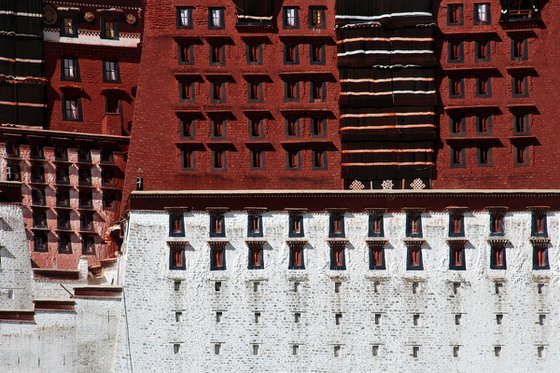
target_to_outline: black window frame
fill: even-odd
[[[188,103],[192,103],[196,101],[196,82],[192,80],[180,80],[179,82],[178,80],[179,96],[179,101],[181,102]],[[190,98],[185,97],[185,93],[188,91],[190,94]]]
[[[346,248],[343,246],[334,246],[330,248],[330,270],[346,270]],[[339,265],[337,265],[336,260],[336,253],[339,252],[342,254],[342,263]]]
[[[263,63],[263,43],[247,42],[246,45],[246,61],[248,65],[262,65]],[[251,49],[254,47],[258,48],[257,49],[257,57],[256,61],[252,61],[251,58]]]
[[[449,222],[448,233],[449,237],[465,237],[465,233],[464,214],[462,213],[450,213],[449,216]],[[455,232],[454,227],[455,219],[459,219],[460,220],[461,228],[460,232]]]
[[[407,249],[407,255],[406,270],[419,271],[424,270],[423,261],[423,255],[421,246],[418,246],[414,245],[412,246],[408,246]],[[414,251],[415,251],[418,250],[419,259],[417,265],[414,264],[412,260],[412,255]]]
[[[301,150],[293,149],[290,149],[286,150],[286,169],[292,171],[296,171],[301,170]],[[297,165],[291,166],[291,157],[294,152],[297,157]]]
[[[310,6],[308,9],[308,25],[310,29],[326,29],[326,21],[327,21],[325,17],[325,7],[323,6]],[[320,21],[321,22],[317,24],[314,22],[314,18],[315,12],[319,12]]]
[[[225,29],[225,8],[221,7],[209,7],[208,10],[208,29],[211,30],[221,30]],[[219,18],[220,24],[218,25],[213,25],[213,11],[218,11],[219,13]]]
[[[169,237],[185,237],[185,223],[184,214],[180,212],[174,212],[169,214]],[[174,227],[175,221],[179,221],[179,225],[180,231],[175,232]]]
[[[262,214],[258,213],[249,213],[247,216],[247,237],[264,237],[264,229],[262,219]],[[256,218],[257,225],[259,229],[257,230],[259,231],[253,230],[253,224],[252,224],[255,220]]]
[[[47,252],[49,251],[48,244],[48,234],[45,232],[34,232],[33,241],[33,251],[36,252]]]
[[[369,270],[384,270],[386,269],[386,265],[385,250],[384,246],[379,246],[375,245],[377,246],[372,246],[368,248],[369,258]],[[381,264],[376,264],[375,259],[375,252],[380,252],[381,258]]]
[[[195,65],[194,43],[182,40],[177,42],[178,60],[178,64],[183,65]]]
[[[491,49],[490,45],[491,41],[489,40],[475,40],[475,62],[490,62],[491,60]],[[482,43],[483,43],[485,44],[484,48],[486,51],[486,57],[481,57],[479,53],[480,48]]]
[[[226,44],[215,44],[211,43],[210,45],[209,43],[209,62],[210,66],[225,66],[226,64]],[[218,52],[214,53],[214,48],[219,48]],[[213,57],[219,55],[220,59],[218,60]]]
[[[450,132],[451,136],[465,136],[466,134],[466,120],[465,115],[461,114],[462,115],[450,115],[449,117],[450,121]],[[460,131],[458,132],[455,131],[455,125],[456,123],[460,123]]]
[[[493,147],[489,146],[479,146],[475,149],[477,149],[477,163],[478,167],[492,167],[493,165]],[[482,155],[484,150],[486,150],[486,163],[482,162],[483,158]]]
[[[288,269],[295,270],[304,270],[305,268],[305,263],[304,246],[302,245],[294,245],[289,248],[289,262]],[[301,255],[301,262],[298,266],[295,262],[295,255],[296,251],[299,251]]]
[[[226,251],[225,246],[215,246],[211,247],[210,252],[210,270],[213,271],[220,271],[225,270],[227,269],[226,258]],[[221,261],[222,265],[220,266],[219,267],[216,258],[216,254],[217,252],[220,256]]]
[[[291,214],[289,215],[288,224],[288,228],[289,228],[288,232],[288,236],[291,238],[301,238],[305,236],[303,215],[301,214]],[[295,226],[295,222],[298,221],[300,226],[300,232],[296,232],[294,228]]]
[[[173,246],[169,248],[169,270],[186,270],[186,258],[185,251],[186,251],[184,247],[177,247]],[[179,266],[177,263],[177,259],[176,261],[177,256],[176,256],[178,252],[181,258],[181,262]]]
[[[296,80],[287,80],[289,81],[284,81],[284,102],[299,102],[300,100],[300,81]],[[288,94],[289,90],[289,84],[294,84],[295,86],[295,96],[290,98]]]
[[[461,77],[462,78],[453,77],[449,77],[449,98],[464,98],[465,92],[464,83],[465,79]],[[457,93],[454,93],[454,88],[453,88],[455,80],[459,80],[459,90],[461,90]]]
[[[447,4],[447,25],[450,26],[459,26],[464,24],[464,9],[463,4],[460,4],[455,3],[451,4]],[[455,22],[453,21],[452,12],[452,8],[457,7],[459,14],[459,19]]]
[[[253,245],[249,246],[248,251],[248,269],[251,270],[260,270],[264,269],[265,265],[264,260],[264,252],[262,243],[257,245]],[[260,259],[260,263],[255,263],[254,256],[254,252],[258,252],[257,253]]]
[[[492,21],[491,18],[491,4],[489,3],[475,3],[473,9],[473,20],[475,25],[490,25]],[[487,20],[485,21],[481,21],[478,16],[478,7],[480,6],[484,6],[485,4],[488,8],[487,9]]]
[[[283,17],[282,18],[283,28],[286,29],[299,29],[300,27],[299,12],[299,7],[291,6],[285,6],[287,7],[283,7],[282,13]],[[294,16],[294,20],[295,24],[293,25],[289,25],[287,21],[288,20],[287,15],[288,9],[293,9],[295,13]]]
[[[318,44],[320,43],[312,43],[308,44],[309,50],[310,65],[325,65],[326,63],[326,46],[324,43]],[[320,46],[320,50],[319,54],[320,58],[317,60],[314,59],[314,49],[316,46]]]
[[[76,58],[72,58],[62,57],[60,61],[61,61],[61,73],[60,77],[61,81],[67,81],[80,82],[81,80],[79,65],[79,59]],[[65,66],[65,61],[72,61],[74,72],[74,77],[72,77],[66,76],[65,72],[70,69]]]
[[[62,102],[62,117],[63,121],[82,122],[83,122],[83,112],[82,108],[81,97],[76,95],[72,95],[68,96],[63,94],[62,97],[61,104]],[[74,118],[69,118],[67,114],[66,107],[66,103],[71,101],[75,101],[76,103],[77,116]]]
[[[283,49],[283,61],[284,65],[298,65],[300,62],[299,50],[300,44],[284,44]],[[287,57],[288,55],[288,48],[290,48],[291,47],[295,48],[294,49],[294,59],[293,61],[289,61]]]
[[[550,268],[549,253],[548,247],[543,245],[534,245],[533,248],[533,270],[549,270]],[[543,251],[544,259],[544,264],[540,265],[538,261],[538,252],[542,250]]]
[[[423,236],[422,219],[422,214],[420,213],[407,213],[406,216],[406,237],[411,238],[422,238]],[[417,219],[417,231],[415,234],[412,230],[412,225],[413,219]]]
[[[209,228],[209,233],[210,237],[226,237],[225,215],[222,213],[211,213],[209,216],[209,224],[210,224]],[[216,222],[219,221],[221,226],[221,232],[216,231]]]
[[[503,270],[507,269],[506,249],[504,245],[491,245],[490,248],[490,269],[499,269]],[[499,249],[502,253],[502,264],[498,266],[495,253]]]
[[[78,38],[78,17],[74,16],[66,15],[62,15],[60,18],[60,26],[59,33],[61,37],[65,37]],[[67,33],[66,30],[66,19],[70,19],[72,23],[72,33]]]
[[[345,214],[343,213],[334,212],[329,214],[329,238],[344,238],[345,236]],[[336,219],[340,221],[340,232],[335,232],[335,223]]]
[[[488,98],[492,97],[492,87],[491,80],[492,80],[490,76],[478,76],[480,77],[476,77],[476,83],[475,81],[476,89],[476,97],[481,98]],[[482,80],[480,79],[486,79],[487,81],[487,88],[486,93],[481,92],[481,84]]]
[[[512,78],[512,97],[517,98],[527,97],[529,96],[528,83],[529,77],[526,75],[523,76],[519,75],[513,75]],[[522,79],[523,89],[523,91],[519,93],[516,92],[517,81],[518,79]]]
[[[176,25],[177,29],[193,29],[193,8],[191,7],[176,7]],[[183,20],[182,13],[183,9],[188,11],[186,19],[188,20],[188,24],[186,25],[182,22]]]
[[[103,61],[102,63],[103,75],[103,82],[108,83],[121,83],[120,66],[119,61]],[[110,63],[111,64],[113,64],[115,77],[114,79],[111,79],[109,75],[113,73],[113,70],[109,70]]]
[[[181,169],[184,171],[192,171],[196,169],[196,157],[194,149],[185,149],[181,150]]]
[[[460,63],[464,62],[464,42],[461,40],[452,40],[454,39],[447,41],[448,47],[448,62],[451,63]],[[459,47],[457,58],[452,58],[453,56],[453,48],[455,44],[458,44],[458,49]]]
[[[531,236],[534,237],[548,237],[548,220],[546,212],[533,212],[532,214],[531,225]],[[543,232],[538,232],[537,227],[537,222],[538,218],[542,218],[543,222]]]
[[[58,235],[57,252],[60,254],[72,254],[72,244],[71,237],[69,233],[60,232]]]
[[[490,114],[486,114],[482,113],[484,114],[477,114],[475,119],[476,123],[476,131],[477,135],[488,135],[492,134],[493,130],[493,121],[492,117],[494,117]],[[487,130],[486,131],[482,131],[481,123],[482,123],[481,119],[482,117],[486,117],[486,126]]]
[[[452,270],[466,270],[465,251],[465,247],[463,246],[451,246],[449,249],[449,269]],[[460,265],[456,265],[455,260],[455,253],[458,252],[461,258],[461,263]]]
[[[101,30],[100,37],[101,39],[114,40],[119,40],[120,36],[119,29],[119,23],[118,19],[111,17],[101,17]],[[114,34],[113,37],[108,37],[107,32],[106,25],[109,23],[113,23],[114,28],[113,31]]]

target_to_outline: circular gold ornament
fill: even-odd
[[[48,4],[43,7],[43,22],[48,25],[54,25],[57,21],[58,17],[56,9],[52,5]]]
[[[136,18],[133,14],[127,14],[126,17],[126,21],[129,25],[133,25],[135,24],[137,19]]]
[[[84,14],[84,18],[86,21],[91,23],[95,19],[95,15],[91,12],[87,12]]]

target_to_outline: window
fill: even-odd
[[[447,7],[447,24],[450,25],[462,25],[463,23],[463,5],[461,4],[449,4]]]
[[[222,170],[226,169],[226,155],[225,150],[214,150],[213,153],[213,169],[218,170]]]
[[[194,170],[195,168],[195,154],[193,150],[184,150],[181,152],[182,158],[182,166],[183,170]]]
[[[249,136],[253,138],[262,138],[264,134],[263,129],[263,119],[259,118],[251,118],[253,119],[249,119]]]
[[[464,237],[465,233],[464,228],[464,215],[461,213],[454,212],[456,213],[451,213],[449,217],[449,236],[452,237]]]
[[[171,213],[169,216],[169,236],[174,237],[184,237],[185,235],[184,218],[182,213]]]
[[[299,136],[300,132],[299,119],[297,118],[286,118],[286,132],[287,136],[291,137],[295,137]]]
[[[214,213],[210,214],[210,237],[224,237],[226,236],[225,225],[225,218],[223,213]]]
[[[32,167],[31,165],[31,182],[34,183],[44,183],[45,181],[44,167],[42,166],[33,165]]]
[[[76,21],[73,17],[69,16],[65,16],[61,18],[60,35],[60,36],[69,37],[78,37],[78,32],[77,23]]]
[[[476,41],[475,42],[475,61],[480,62],[489,62],[490,60],[490,41],[478,40]]]
[[[285,101],[299,101],[299,82],[295,81],[288,81],[284,83],[285,87]]]
[[[264,269],[263,246],[264,245],[258,244],[255,245],[251,245],[249,248],[248,267],[248,269],[254,270],[257,269]]]
[[[217,118],[211,121],[211,131],[212,138],[217,139],[225,139],[227,131],[227,123],[225,119]]]
[[[58,252],[61,254],[71,254],[72,252],[72,248],[70,239],[70,235],[66,233],[59,233],[58,236]]]
[[[493,236],[503,236],[504,234],[504,217],[503,213],[492,213],[490,216],[490,235]]]
[[[224,29],[225,27],[224,12],[224,8],[209,8],[209,15],[208,28],[211,29]]]
[[[372,345],[372,356],[374,356],[374,357],[379,355],[379,345]]]
[[[529,163],[529,146],[523,145],[516,145],[515,147],[514,145],[515,159],[515,165],[518,166],[528,165]]]
[[[506,254],[505,247],[502,245],[492,245],[491,249],[491,253],[490,268],[493,269],[505,269],[507,268],[506,261]]]
[[[420,356],[419,355],[420,347],[418,346],[413,346],[412,349],[412,357],[416,358]]]
[[[313,136],[320,137],[325,136],[327,131],[327,122],[326,118],[311,118],[311,131]]]
[[[294,7],[284,7],[283,10],[283,26],[285,29],[292,28],[299,28],[299,15],[298,8]]]
[[[7,141],[6,143],[5,141],[5,147],[6,155],[7,157],[11,157],[18,158],[20,154],[19,146],[20,145],[11,141]]]
[[[299,64],[299,45],[295,44],[296,45],[290,45],[286,44],[285,46],[284,44],[284,64]]]
[[[104,82],[120,82],[120,77],[119,66],[118,62],[114,61],[104,61],[103,64],[103,76]]]
[[[248,101],[251,102],[262,102],[263,100],[263,83],[261,82],[248,82]]]
[[[107,95],[106,97],[105,95],[105,112],[108,113],[116,114],[121,113],[121,100],[111,95]]]
[[[536,270],[550,269],[550,267],[548,257],[548,247],[543,245],[539,246],[535,245],[533,249],[533,269]]]
[[[226,57],[225,50],[225,45],[220,44],[218,45],[210,45],[210,63],[211,65],[220,66],[224,66],[225,64]]]
[[[369,222],[368,226],[369,230],[368,235],[370,237],[383,237],[384,235],[384,226],[383,215],[381,214],[375,214],[371,213],[373,214],[369,214]]]
[[[78,171],[78,177],[79,185],[82,185],[87,186],[92,184],[91,172],[91,168],[88,166],[84,166],[86,167],[80,167]]]
[[[80,81],[79,66],[78,59],[72,58],[63,58],[61,61],[61,80],[70,81]]]
[[[311,102],[318,101],[325,101],[326,97],[326,86],[325,82],[310,81],[310,90],[311,96],[310,98]]]
[[[260,214],[254,213],[250,213],[248,216],[248,237],[263,237],[262,220],[262,215]]]
[[[546,213],[542,212],[533,212],[532,216],[531,235],[533,237],[548,237],[547,228],[547,217]]]
[[[185,251],[183,247],[171,247],[170,249],[169,268],[171,270],[185,270],[186,268],[185,257]]]
[[[32,205],[37,206],[43,206],[46,204],[45,191],[46,190],[42,189],[33,188],[32,191]]]
[[[528,58],[528,44],[527,39],[512,39],[511,42],[511,56],[512,60],[527,60]]]
[[[528,77],[524,76],[513,76],[512,79],[512,83],[513,87],[512,89],[513,93],[513,97],[527,97],[528,95]]]
[[[212,247],[211,248],[210,253],[211,259],[210,257],[211,270],[225,270],[226,268],[226,259],[225,254],[226,250],[224,245],[216,245]]]
[[[296,170],[300,169],[300,152],[296,150],[288,150],[287,153],[287,168],[290,170]]]
[[[320,7],[310,7],[309,10],[309,24],[310,28],[315,28],[315,29],[319,28],[323,29],[326,27],[325,10],[324,8]]]
[[[30,150],[30,158],[35,159],[44,159],[44,152],[43,145],[38,143],[33,142],[29,144]]]
[[[304,237],[304,233],[303,216],[302,214],[291,213],[289,216],[289,237]]]
[[[194,102],[195,100],[195,82],[189,81],[181,81],[180,83],[179,81],[180,101],[183,102]]]
[[[184,118],[180,120],[180,125],[181,137],[187,139],[194,139],[196,131],[196,121],[193,119],[188,118]]]
[[[194,59],[194,44],[185,42],[181,42],[177,44],[178,48],[178,60],[179,64],[189,65],[194,64],[195,60]]]
[[[492,118],[490,115],[484,114],[478,114],[476,117],[476,129],[478,134],[488,134],[492,132]]]
[[[263,150],[254,149],[250,151],[251,161],[251,167],[254,169],[264,169],[264,154],[265,154]]]
[[[33,215],[33,228],[47,228],[47,216],[45,211],[40,211],[42,212],[34,212]]]
[[[82,121],[82,114],[81,97],[70,97],[62,96],[63,114],[63,120],[68,121]]]
[[[418,213],[408,213],[406,216],[406,236],[409,237],[414,237],[418,238],[422,237],[422,228],[421,215]]]
[[[529,126],[529,118],[528,114],[514,114],[513,119],[514,117],[514,134],[528,134],[530,133]]]
[[[6,167],[6,177],[8,181],[21,181],[21,168],[19,164],[9,163]]]
[[[115,203],[117,200],[117,198],[120,202],[120,198],[116,197],[117,193],[115,191],[109,190],[106,190],[102,191],[102,205],[104,209],[106,209],[113,208]]]
[[[464,58],[464,54],[463,43],[462,41],[449,41],[448,44],[448,61],[451,62],[463,62]]]
[[[192,29],[193,27],[192,12],[192,8],[177,8],[177,28]]]
[[[35,231],[33,243],[34,241],[34,251],[39,252],[47,252],[48,250],[48,243],[47,234],[44,232],[36,232]]]
[[[215,103],[225,103],[226,101],[226,83],[222,81],[213,81],[215,82],[211,82],[211,101]]]
[[[345,237],[344,213],[340,212],[333,212],[329,214],[329,238],[340,238]]]
[[[247,63],[251,65],[261,65],[263,62],[263,51],[262,44],[258,44],[250,43],[246,45],[246,55]]]
[[[109,19],[102,18],[101,21],[101,38],[104,39],[111,39],[115,40],[119,39],[118,22],[117,20]]]
[[[477,153],[478,165],[481,166],[491,166],[492,164],[492,148],[484,147],[478,147],[477,149]]]
[[[214,346],[214,351],[215,355],[220,355],[221,345],[220,343],[215,343]]]
[[[94,255],[95,253],[95,241],[93,236],[88,235],[84,235],[82,238],[82,254],[87,255]]]
[[[459,314],[455,314],[455,318],[454,316],[455,321],[455,325],[461,325],[461,316],[463,315]]]
[[[477,24],[490,24],[491,21],[490,4],[485,3],[483,4],[475,4],[474,7],[474,23]]]
[[[476,80],[476,86],[477,90],[476,93],[478,97],[491,97],[491,82],[490,77],[478,77]]]
[[[117,182],[115,175],[115,170],[112,168],[102,168],[101,171],[101,182],[102,186],[112,186],[112,187],[116,186]]]
[[[502,350],[501,346],[495,346],[494,349],[494,353],[496,357],[499,357],[501,354],[501,350]]]
[[[326,52],[325,54],[326,49],[324,44],[311,44],[309,45],[310,55],[310,63],[313,64],[325,64],[326,60]]]
[[[465,257],[465,250],[464,246],[452,246],[449,251],[450,255],[449,264],[449,269],[452,270],[465,270],[466,268]]]
[[[423,270],[422,250],[421,249],[420,245],[412,245],[407,248],[407,270]]]
[[[457,116],[451,116],[450,118],[451,134],[455,136],[462,135],[464,136],[466,132],[465,119],[465,117],[461,115],[461,116],[455,115]]]
[[[327,169],[327,152],[323,150],[314,150],[312,151],[313,163],[313,169]]]
[[[304,260],[304,246],[302,245],[294,245],[290,247],[289,269],[295,269],[300,270],[305,269]]]
[[[91,152],[89,148],[83,147],[79,147],[78,150],[78,162],[83,163],[91,163]]]
[[[346,270],[345,255],[345,248],[342,246],[335,246],[331,248],[330,252],[331,256],[330,260],[331,258],[330,269],[333,270]]]
[[[298,355],[299,347],[299,345],[292,345],[292,355]]]
[[[450,98],[463,98],[464,96],[464,83],[462,78],[449,78],[449,82],[450,86],[449,89]]]
[[[369,249],[369,269],[372,270],[382,270],[386,269],[385,261],[384,248],[384,247],[380,245],[378,246],[371,246]]]
[[[80,216],[80,230],[83,231],[89,231],[93,230],[94,226],[94,221],[93,214],[90,212],[83,212]]]

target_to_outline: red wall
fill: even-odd
[[[560,86],[559,64],[560,52],[555,45],[560,33],[559,18],[560,4],[548,1],[541,10],[543,22],[499,24],[500,12],[499,2],[491,2],[491,25],[474,25],[473,12],[475,1],[463,1],[464,15],[463,25],[455,26],[447,25],[447,4],[454,1],[442,1],[439,10],[439,26],[443,34],[441,45],[441,63],[443,70],[440,91],[443,107],[465,107],[454,111],[465,113],[466,131],[465,136],[453,136],[450,132],[449,110],[442,110],[440,118],[440,131],[442,143],[437,162],[437,178],[433,183],[433,188],[555,188],[559,185],[560,177],[554,160],[560,158],[560,134],[555,127],[560,111],[557,101],[556,87]],[[483,110],[478,105],[495,106],[496,113],[493,117],[493,133],[484,136],[475,134],[475,115]],[[530,74],[528,84],[528,97],[512,98],[512,74],[525,74],[522,67]],[[511,61],[511,38],[528,38],[528,59],[520,61]],[[513,134],[513,115],[514,111],[529,112],[530,133],[525,135]],[[464,63],[448,63],[448,46],[446,40],[463,40],[464,52]],[[474,49],[476,39],[491,39],[490,62],[475,62]],[[447,78],[451,75],[465,77],[465,98],[449,98],[449,84]],[[475,78],[485,74],[491,74],[491,98],[476,98]],[[466,166],[459,168],[450,168],[451,146],[466,146]],[[476,146],[493,143],[492,157],[493,165],[484,167],[478,165]],[[515,144],[529,145],[527,165],[515,165]],[[450,71],[458,68],[464,71]]]
[[[341,188],[338,121],[338,90],[334,25],[334,0],[322,1],[275,1],[275,22],[279,28],[242,30],[235,26],[237,20],[233,2],[211,1],[167,1],[147,5],[143,48],[130,153],[125,184],[125,196],[134,189],[137,177],[143,177],[145,190],[218,189],[260,189]],[[267,143],[265,170],[253,170],[250,165],[249,136],[247,111],[267,111],[270,118],[265,121],[265,138],[254,141]],[[180,139],[177,111],[201,112],[203,119],[197,121],[196,137],[188,141]],[[196,84],[196,103],[180,103],[177,77],[181,74],[192,74],[201,82]],[[311,103],[309,97],[309,75],[317,77],[319,72],[328,77],[326,102]],[[195,38],[198,44],[194,45],[195,65],[179,65],[177,55],[176,38]],[[210,81],[215,74],[224,74],[232,83],[227,83],[226,104],[210,103]],[[311,138],[308,110],[316,110],[329,115],[327,135],[321,138]],[[246,74],[259,74],[266,82],[263,89],[264,99],[263,103],[248,103]],[[210,116],[222,110],[233,118],[227,122],[227,135],[225,140],[213,140],[210,135]],[[256,37],[263,41],[263,65],[250,65],[246,63],[245,38]],[[326,6],[327,28],[320,30],[310,30],[307,20],[309,4]],[[300,7],[300,30],[282,30],[281,5]],[[225,66],[209,66],[210,43],[216,41],[218,36],[227,39]],[[300,121],[302,132],[298,139],[290,139],[286,135],[283,113],[287,111],[294,114],[296,109],[304,117]],[[211,148],[227,142],[232,150],[227,152],[227,170],[215,171],[211,165]],[[176,6],[193,6],[194,29],[175,29]],[[295,79],[300,79],[300,101],[295,103],[284,102],[284,72]],[[310,66],[308,42],[326,42],[326,64]],[[208,30],[208,7],[225,7],[225,30]],[[300,65],[283,65],[283,42],[287,40],[299,43]],[[200,150],[196,152],[196,166],[194,171],[183,171],[179,152],[182,146],[198,146]],[[311,165],[312,149],[317,147],[328,148],[328,170],[314,170]],[[285,147],[298,146],[302,149],[301,169],[287,171]],[[296,141],[299,145],[286,145],[286,141]]]

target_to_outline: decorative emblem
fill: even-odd
[[[89,11],[84,14],[84,19],[88,22],[90,23],[94,21],[95,17],[95,16],[91,11],[90,13]]]
[[[414,180],[410,185],[414,190],[421,190],[425,189],[426,186],[420,178],[418,178]]]
[[[126,21],[129,25],[133,25],[135,24],[137,20],[135,16],[132,14],[127,14],[126,17]]]
[[[350,189],[353,190],[362,190],[366,187],[365,186],[362,182],[358,180],[354,180],[350,185]]]
[[[43,7],[43,22],[47,25],[54,25],[57,21],[58,17],[56,9],[52,6],[52,5],[48,4]]]
[[[393,180],[384,180],[381,185],[383,190],[392,190],[394,185],[392,181]]]

